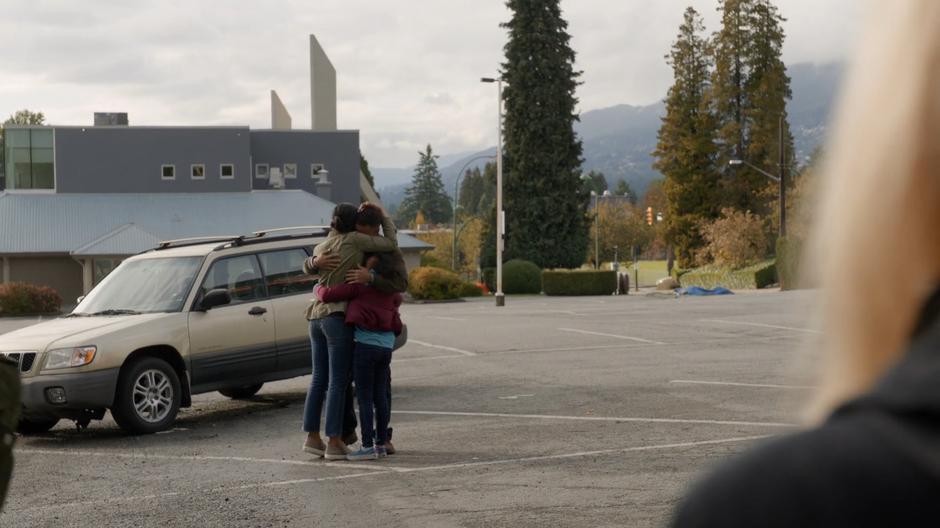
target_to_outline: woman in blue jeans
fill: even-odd
[[[343,440],[344,428],[344,413],[354,432],[355,420],[351,403],[347,403],[347,391],[352,373],[353,329],[345,323],[347,302],[324,302],[314,299],[306,314],[310,324],[313,366],[313,376],[305,404],[303,430],[308,433],[303,448],[305,452],[333,460],[346,458],[349,451],[345,446],[356,439]],[[356,231],[357,206],[342,202],[334,210],[330,233],[325,241],[315,248],[314,257],[304,262],[304,272],[320,276],[319,285],[332,286],[344,283],[346,272],[361,264],[365,252],[388,252],[397,249],[396,228],[386,214],[382,214],[383,236],[371,236]],[[325,254],[338,255],[339,263],[328,271],[317,270],[315,258]],[[326,408],[325,432],[328,439],[325,443],[320,435],[321,414],[325,402]]]

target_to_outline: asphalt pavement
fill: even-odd
[[[392,527],[663,526],[686,488],[703,472],[768,437],[794,430],[800,407],[811,392],[814,357],[809,345],[818,334],[811,323],[813,292],[760,291],[722,297],[684,298],[639,295],[577,298],[509,297],[504,308],[496,308],[491,298],[451,304],[405,305],[402,315],[410,330],[410,344],[396,352],[393,368],[395,445],[400,452],[380,462],[325,462],[302,453],[301,413],[309,376],[268,385],[251,401],[231,401],[216,393],[197,396],[172,431],[150,436],[127,436],[108,418],[81,432],[63,420],[50,434],[20,438],[16,451],[16,472],[0,526],[140,527],[383,526]],[[0,333],[33,321],[0,321]]]

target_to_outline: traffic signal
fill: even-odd
[[[646,214],[647,224],[651,226],[653,225],[653,208],[651,207],[647,207],[646,212]]]

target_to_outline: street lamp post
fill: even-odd
[[[481,155],[468,160],[458,173],[455,182],[455,187],[453,211],[453,225],[454,223],[452,268],[456,273],[457,269],[457,242],[458,238],[457,229],[457,215],[460,181],[465,171],[469,166],[473,162],[484,159],[491,159],[495,156],[485,155]]]
[[[496,270],[497,290],[495,296],[497,308],[505,305],[505,299],[502,287],[502,257],[504,241],[505,215],[502,205],[502,111],[502,87],[503,81],[501,71],[497,78],[481,78],[481,82],[488,83],[496,83],[498,99],[497,104],[498,111],[497,134],[497,152],[496,156],[497,168],[497,191],[496,198],[497,220],[496,224],[497,230],[496,253]]]
[[[780,155],[779,164],[779,176],[776,176],[742,159],[733,159],[728,162],[730,166],[746,165],[761,174],[779,184],[779,227],[778,236],[782,238],[786,237],[786,178],[784,132],[784,119],[781,114],[779,124],[779,151]]]
[[[744,160],[734,159],[729,161],[729,166],[736,166],[745,165],[772,180],[779,183],[780,209],[780,224],[778,233],[781,238],[786,236],[785,221],[785,191],[783,173],[781,171],[781,177],[776,176]]]

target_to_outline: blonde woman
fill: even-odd
[[[940,0],[908,0],[870,4],[876,10],[849,78],[825,172],[825,197],[814,213],[818,224],[812,268],[819,272],[825,358],[820,391],[811,412],[818,424],[808,431],[773,441],[724,467],[696,486],[677,511],[672,524],[677,527],[734,526],[940,526],[940,289],[940,115]]]

